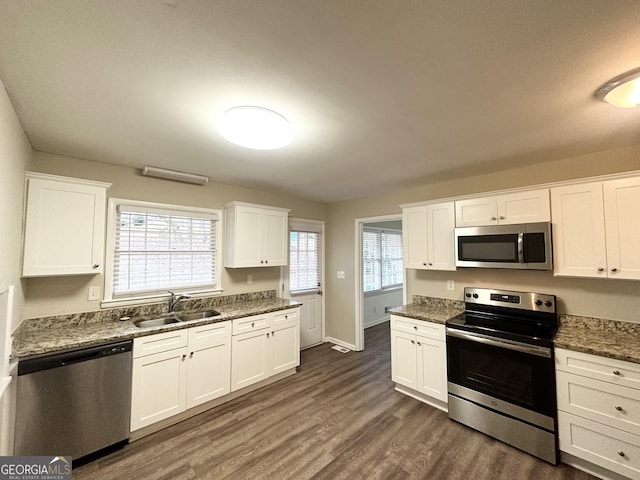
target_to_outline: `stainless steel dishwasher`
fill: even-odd
[[[14,455],[71,455],[74,460],[128,439],[131,396],[132,341],[128,340],[26,359],[18,363],[16,421]]]

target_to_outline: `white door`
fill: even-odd
[[[284,290],[283,296],[299,302],[303,305],[299,308],[300,320],[300,348],[302,349],[322,343],[323,339],[323,301],[322,292],[323,238],[322,234],[323,222],[315,222],[303,220],[291,219],[289,223],[289,264],[284,270],[283,278]]]

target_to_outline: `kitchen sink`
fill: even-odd
[[[154,327],[177,323],[179,323],[182,321],[180,319],[174,316],[169,317],[164,317],[152,319],[141,319],[133,322],[135,326],[141,328],[150,327]]]
[[[175,316],[180,320],[184,322],[192,320],[201,319],[205,319],[214,317],[220,315],[220,312],[213,310],[209,311],[199,312],[187,314],[179,314]]]

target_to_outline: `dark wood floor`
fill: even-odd
[[[366,348],[364,352],[339,353],[326,344],[303,351],[299,373],[288,378],[132,443],[113,453],[74,469],[74,479],[277,479],[403,479],[407,478],[440,479],[564,479],[585,480],[595,478],[565,465],[555,467],[448,419],[446,414],[394,391],[390,376],[389,323],[367,329],[365,336]]]

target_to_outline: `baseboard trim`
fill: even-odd
[[[325,337],[324,342],[328,342],[348,348],[353,351],[356,351],[356,346],[353,344],[342,341],[333,337]]]
[[[372,321],[369,323],[365,323],[364,328],[365,329],[390,321],[390,314]]]
[[[395,390],[399,392],[415,399],[423,403],[427,404],[444,412],[448,414],[448,404],[432,397],[423,394],[419,392],[402,386],[396,383]]]

